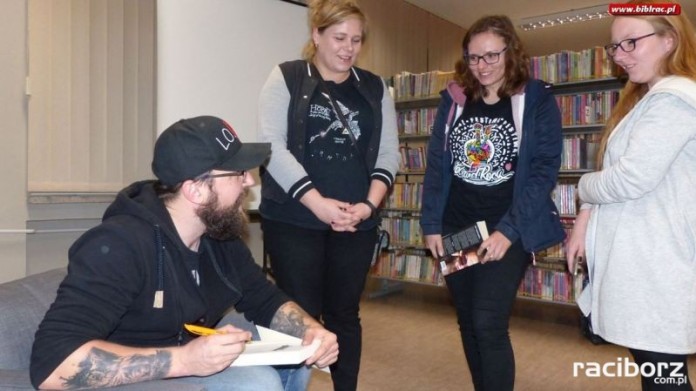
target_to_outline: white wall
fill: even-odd
[[[26,264],[25,247],[26,235],[21,233],[10,233],[9,231],[25,229],[26,213],[27,143],[26,100],[24,92],[24,83],[27,65],[26,39],[26,0],[2,0],[0,15],[0,65],[0,120],[0,158],[0,180],[2,187],[0,198],[0,282],[11,280],[25,275]]]
[[[157,128],[160,132],[172,123],[180,119],[199,115],[215,115],[228,121],[243,141],[257,141],[257,108],[260,89],[273,66],[284,61],[300,58],[302,48],[308,37],[307,8],[278,0],[158,0],[158,38],[158,81]],[[260,185],[252,188],[248,208],[256,209],[259,201]]]
[[[244,141],[256,141],[256,118],[258,93],[273,65],[283,61],[298,58],[307,35],[306,8],[277,0],[159,0],[158,7],[159,38],[158,61],[160,68],[158,99],[158,130],[183,117],[205,114],[217,115],[229,121]],[[27,0],[1,0],[0,5],[0,70],[0,134],[2,138],[0,145],[0,180],[4,184],[0,196],[0,283],[51,268],[63,266],[67,263],[67,250],[81,231],[97,223],[106,203],[32,205],[27,203],[27,116],[24,90],[27,73]],[[257,224],[252,224],[252,251],[260,263],[260,233]],[[26,228],[48,231],[68,230],[64,232],[27,235],[20,233],[8,234],[3,231]]]

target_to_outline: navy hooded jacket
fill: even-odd
[[[560,111],[548,85],[538,80],[529,80],[522,94],[513,95],[513,115],[517,117],[515,101],[519,103],[516,108],[523,107],[521,139],[511,206],[494,229],[500,232],[513,243],[520,239],[525,250],[529,252],[539,251],[562,241],[565,235],[560,223],[558,212],[550,196],[556,183],[561,162],[562,138]],[[420,224],[424,235],[442,234],[442,221],[453,176],[451,151],[447,149],[447,130],[455,119],[453,115],[457,106],[463,106],[466,100],[462,87],[451,81],[447,89],[441,92],[441,98],[428,147],[426,172],[424,183]]]

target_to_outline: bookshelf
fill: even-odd
[[[382,290],[369,295],[373,297],[395,291],[402,282],[444,286],[444,279],[424,245],[419,223],[425,153],[439,99],[431,88],[444,89],[452,73],[412,74],[404,72],[394,77],[394,84],[402,162],[394,187],[384,203],[382,227],[390,232],[392,242],[389,249],[382,253],[370,275],[383,280]],[[568,235],[571,230],[579,207],[577,199],[577,182],[582,174],[596,170],[595,161],[602,127],[619,97],[622,81],[614,75],[616,70],[602,48],[593,48],[578,52],[563,52],[531,59],[532,77],[544,80],[552,84],[553,91],[562,114],[563,152],[558,183],[552,195],[561,216],[561,221]],[[518,297],[539,302],[574,305],[576,293],[582,288],[583,275],[574,276],[566,271],[564,244],[559,244],[536,254],[537,263],[529,268],[518,290]]]
[[[424,244],[419,224],[423,176],[425,172],[425,161],[428,143],[440,98],[439,93],[453,77],[454,73],[437,71],[417,74],[402,72],[392,78],[397,116],[397,123],[401,156],[401,161],[394,186],[382,206],[382,227],[389,232],[391,239],[390,247],[382,253],[378,261],[371,271],[371,276],[382,280],[381,288],[376,292],[372,292],[369,296],[374,297],[398,291],[402,282],[440,286],[444,286],[444,281]]]
[[[552,197],[560,213],[562,225],[569,235],[579,208],[577,192],[577,182],[584,173],[591,172],[597,168],[595,163],[602,129],[619,97],[619,92],[623,84],[620,78],[616,77],[618,71],[601,46],[577,52],[565,51],[545,56],[531,58],[532,77],[548,81],[551,85],[562,115],[563,151],[558,183],[552,193]],[[564,244],[558,244],[537,254],[537,264],[529,268],[518,290],[518,296],[535,300],[564,304],[574,304],[575,298],[583,286],[584,275],[574,276],[566,271],[565,250]]]

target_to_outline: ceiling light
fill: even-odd
[[[598,5],[596,6],[571,10],[550,14],[520,19],[518,25],[522,30],[527,31],[543,28],[580,22],[602,19],[611,16],[608,11],[609,5]]]

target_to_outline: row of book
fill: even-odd
[[[432,130],[437,110],[437,108],[431,107],[427,108],[423,108],[410,110],[400,110],[397,114],[397,126],[399,135],[428,135],[432,134]]]
[[[595,47],[579,51],[566,50],[549,55],[532,57],[530,61],[530,69],[533,77],[552,83],[570,82],[615,77],[620,71],[607,54],[603,47]],[[454,79],[454,72],[435,71],[419,73],[414,73],[403,71],[393,76],[387,83],[393,88],[395,101],[400,101],[432,97],[436,96],[441,90],[445,89],[448,82]]]
[[[619,91],[608,90],[582,94],[556,95],[556,100],[561,111],[563,126],[592,125],[601,125],[605,123],[619,99]],[[397,114],[397,127],[399,135],[422,135],[427,136],[432,134],[437,108],[431,107],[408,110],[399,110]]]
[[[565,259],[566,255],[566,244],[565,241],[543,250],[537,253],[537,265],[542,268],[560,271],[565,271],[566,267],[564,263],[556,261]],[[570,237],[574,221],[574,218],[564,217],[560,219],[567,238]],[[548,262],[545,260],[551,260]]]
[[[383,208],[388,209],[407,209],[418,211],[421,206],[421,200],[423,189],[423,184],[419,182],[417,183],[395,183],[392,190],[384,201]],[[570,183],[559,183],[554,189],[552,193],[552,198],[560,214],[565,215],[573,215],[577,214],[577,205],[578,201],[577,192],[577,185]],[[402,215],[399,211],[397,217]]]
[[[404,183],[398,182],[394,184],[392,189],[385,201],[384,208],[403,209],[420,209],[423,186],[421,182],[412,182]]]
[[[601,135],[597,133],[582,133],[580,134],[572,134],[563,136],[563,148],[561,158],[560,170],[595,170],[597,154],[599,147]],[[399,170],[404,172],[411,171],[423,171],[426,167],[426,156],[427,146],[424,144],[412,146],[403,144],[400,147],[401,161]]]
[[[589,133],[585,134],[576,134],[563,136],[563,149],[561,159],[561,170],[595,170],[597,154],[599,147],[601,135],[597,133]]]
[[[401,161],[400,170],[403,171],[415,170],[416,171],[421,171],[425,170],[426,164],[426,160],[425,156],[426,150],[426,145],[421,145],[415,146],[401,145],[400,148],[401,157]]]
[[[604,124],[609,117],[612,110],[618,101],[620,93],[615,90],[600,91],[587,93],[564,95],[556,95],[556,100],[562,113],[562,122],[563,126]]]
[[[372,271],[372,276],[391,279],[402,280],[406,280],[436,285],[444,285],[444,280],[437,265],[427,253],[425,250],[411,250],[407,251],[395,251],[383,252]]]
[[[565,50],[558,53],[543,56],[531,57],[530,62],[531,72],[534,78],[540,79],[553,84],[557,83],[607,78],[617,75],[618,69],[607,54],[603,47],[595,47],[579,51],[575,51]]]
[[[543,300],[566,303],[574,303],[576,298],[576,292],[580,292],[582,288],[582,275],[575,276],[564,271],[559,271],[538,267],[531,267],[527,269],[525,276],[518,289],[518,295],[526,297],[530,297]]]
[[[383,252],[371,272],[374,277],[423,283],[440,286],[444,285],[444,279],[436,263],[428,256],[424,250]],[[575,303],[576,292],[581,292],[583,280],[583,275],[573,275],[564,271],[538,267],[529,267],[518,288],[518,295],[543,300],[566,303]]]
[[[440,91],[446,88],[447,82],[454,78],[454,72],[433,71],[422,73],[412,73],[403,71],[391,78],[391,85],[394,90],[394,100],[399,101],[437,96]]]
[[[577,215],[577,185],[570,183],[558,183],[552,192],[552,198],[560,215]]]
[[[418,217],[387,217],[382,218],[381,227],[389,233],[391,244],[395,246],[423,246],[423,240]]]

